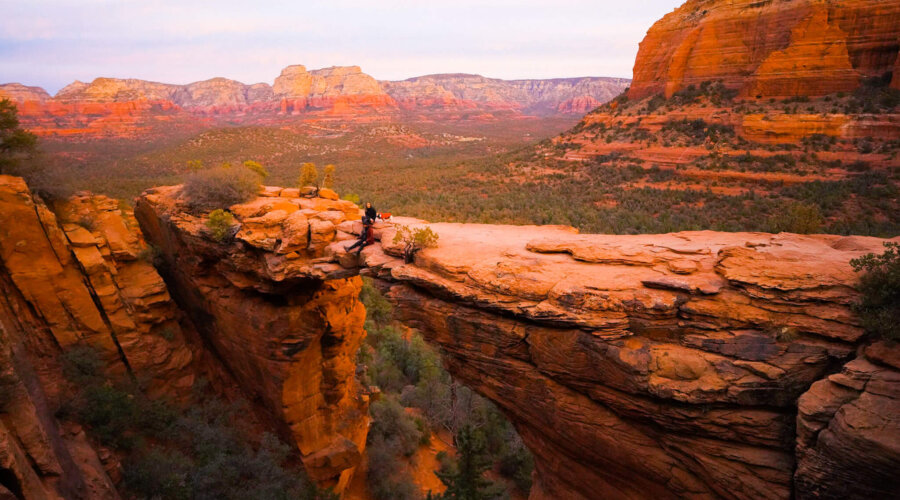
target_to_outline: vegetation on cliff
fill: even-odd
[[[367,308],[368,343],[360,352],[358,371],[364,385],[374,384],[382,390],[382,399],[371,406],[372,424],[367,443],[369,458],[368,483],[372,494],[379,500],[421,498],[423,493],[411,486],[411,478],[404,468],[404,463],[420,444],[448,431],[457,447],[457,459],[442,455],[443,463],[437,474],[448,486],[446,498],[502,498],[506,489],[513,486],[526,495],[531,485],[532,457],[511,425],[493,404],[453,380],[441,365],[439,356],[415,330],[405,329],[394,321],[391,306],[368,279],[360,296]],[[482,474],[490,469],[507,480],[495,485]],[[461,497],[459,491],[468,491],[473,487],[486,495],[474,497]]]
[[[876,336],[895,341],[900,341],[900,285],[900,243],[885,242],[885,253],[878,255],[871,253],[850,262],[855,270],[863,272],[858,287],[861,294],[861,299],[854,309],[860,315],[863,325],[868,332]]]
[[[305,475],[290,447],[272,434],[258,432],[248,417],[247,404],[241,401],[227,402],[208,394],[203,383],[195,387],[195,401],[186,409],[162,399],[150,400],[136,381],[110,378],[102,372],[104,363],[95,349],[83,345],[66,351],[63,356],[63,373],[76,389],[70,402],[60,410],[60,418],[74,420],[85,426],[90,436],[104,446],[111,448],[122,460],[123,478],[119,488],[131,499],[245,499],[249,498],[322,500],[336,498],[328,492],[320,490]]]

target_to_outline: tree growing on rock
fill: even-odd
[[[269,176],[269,172],[260,163],[251,160],[243,161],[243,165],[252,172],[258,175],[261,179],[265,179]]]
[[[329,164],[324,167],[324,172],[322,184],[322,187],[329,189],[334,189],[335,172],[336,168],[334,164]]]
[[[206,226],[209,231],[211,237],[216,241],[221,242],[231,235],[231,231],[234,224],[234,219],[232,214],[221,209],[217,209],[210,213]]]
[[[316,187],[318,179],[318,172],[314,163],[306,162],[301,165],[299,181],[299,188],[310,187]]]
[[[439,235],[433,231],[430,227],[423,227],[411,228],[408,226],[398,225],[392,243],[402,245],[402,251],[403,257],[406,263],[411,263],[417,253],[423,249],[437,246]]]
[[[0,174],[7,173],[15,173],[14,169],[19,165],[22,159],[33,154],[36,148],[37,140],[35,135],[21,128],[19,123],[16,106],[8,99],[1,99],[0,104]]]

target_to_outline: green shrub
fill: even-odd
[[[390,397],[385,397],[371,404],[370,411],[373,420],[370,428],[369,437],[374,438],[378,435],[386,441],[395,441],[402,455],[411,456],[416,450],[422,437],[414,419],[406,413],[404,409],[397,401]]]
[[[879,337],[900,342],[900,291],[900,244],[892,242],[884,242],[885,251],[882,255],[868,254],[850,262],[856,272],[865,272],[860,278],[858,287],[861,297],[855,308],[867,332]]]
[[[211,210],[225,208],[247,201],[257,196],[260,190],[260,182],[258,176],[246,169],[240,169],[220,167],[191,173],[187,178],[182,189],[182,194],[192,208],[202,210]]]
[[[243,164],[246,168],[257,175],[262,179],[269,177],[269,173],[260,163],[250,160],[246,160]]]
[[[318,172],[314,163],[308,162],[301,165],[299,181],[298,184],[300,188],[312,186],[316,186],[318,179]]]
[[[390,303],[375,287],[372,278],[365,277],[363,280],[363,286],[360,293],[360,299],[365,306],[368,319],[380,325],[386,325],[392,318],[392,307]]]
[[[234,218],[231,213],[220,209],[216,209],[210,213],[206,225],[210,235],[216,241],[221,242],[232,235],[232,228],[234,225]]]
[[[345,195],[341,198],[344,200],[350,201],[358,205],[360,204],[361,199],[359,195],[354,193],[349,193]]]
[[[68,380],[80,385],[85,385],[96,382],[102,379],[105,364],[99,352],[95,347],[87,345],[76,345],[69,348],[61,355],[63,374]]]
[[[405,261],[409,263],[413,261],[415,254],[423,249],[436,246],[439,238],[438,234],[432,231],[430,227],[419,227],[412,229],[408,226],[401,225],[397,225],[395,234],[393,240],[393,244],[403,244],[402,253]]]
[[[824,219],[818,206],[816,204],[795,202],[788,205],[781,210],[773,217],[772,226],[772,232],[786,232],[802,234],[811,234],[820,232],[824,223]]]

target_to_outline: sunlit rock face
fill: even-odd
[[[894,70],[898,59],[897,33],[900,29],[900,2],[877,0],[836,1],[832,0],[769,1],[740,0],[691,0],[654,24],[641,44],[634,70],[634,80],[628,95],[634,99],[656,94],[670,95],[690,85],[720,79],[726,86],[739,90],[742,96],[756,98],[803,96],[818,96],[856,89],[864,77],[879,77]]]
[[[850,307],[857,295],[850,259],[883,249],[881,238],[817,235],[699,232],[634,236],[582,235],[567,227],[428,223],[440,241],[405,263],[392,224],[378,223],[378,242],[356,256],[343,249],[362,227],[338,201],[298,197],[297,191],[267,187],[259,198],[230,208],[235,214],[234,239],[220,244],[204,235],[205,219],[179,207],[177,186],[148,191],[137,206],[140,220],[157,220],[167,231],[144,223],[150,241],[173,242],[176,267],[191,269],[175,289],[192,291],[197,309],[228,320],[219,327],[227,338],[253,339],[249,329],[281,348],[296,341],[268,333],[288,329],[306,331],[301,323],[269,327],[272,304],[257,309],[255,295],[280,294],[283,307],[334,304],[336,315],[302,320],[324,326],[326,334],[300,333],[299,337],[324,339],[354,320],[354,274],[375,276],[405,323],[418,329],[438,348],[450,373],[502,407],[536,457],[537,472],[532,498],[573,498],[718,497],[735,498],[842,497],[849,477],[864,479],[872,495],[889,493],[896,457],[892,446],[900,432],[894,418],[897,367],[891,349],[870,347]],[[322,395],[353,405],[344,388],[351,384],[317,385]],[[851,450],[879,450],[863,474]],[[301,366],[330,365],[329,357],[313,348],[296,356],[316,359]],[[239,304],[253,328],[229,325]],[[303,378],[304,389],[284,381],[282,393],[313,391]],[[326,420],[342,414],[340,404],[316,415]],[[312,428],[293,427],[301,448]],[[324,455],[344,457],[338,444],[327,444]],[[426,222],[395,216],[395,223],[419,227]],[[819,480],[831,470],[842,471],[842,480]],[[323,380],[350,374],[348,370],[322,373]],[[286,421],[294,419],[284,398]],[[275,380],[290,380],[269,369]],[[352,346],[353,333],[341,337]]]
[[[886,349],[877,356],[857,354],[866,341],[849,306],[857,298],[849,260],[867,252],[881,252],[883,241],[876,238],[702,232],[631,236],[576,235],[564,228],[431,224],[440,235],[439,247],[423,251],[413,264],[397,264],[377,271],[389,284],[389,295],[403,319],[440,347],[449,371],[503,408],[536,456],[537,473],[532,498],[678,498],[687,496],[737,498],[844,497],[849,484],[866,483],[862,490],[878,497],[891,494],[900,428],[895,418],[898,391],[895,352]],[[861,450],[869,450],[871,467],[861,467]]]
[[[341,492],[348,484],[364,450],[368,424],[368,399],[355,379],[356,355],[364,336],[365,310],[358,298],[362,280],[349,271],[323,257],[327,247],[337,235],[336,225],[346,220],[359,219],[358,208],[349,202],[317,198],[299,198],[297,189],[268,188],[262,198],[230,208],[238,216],[233,238],[226,245],[209,238],[205,215],[194,215],[185,210],[177,187],[150,189],[138,200],[135,211],[146,238],[161,250],[167,280],[179,305],[193,318],[207,347],[221,360],[245,393],[262,404],[271,414],[273,424],[297,445],[310,477]]]
[[[81,427],[56,415],[77,389],[63,376],[61,355],[79,345],[90,345],[100,353],[107,375],[112,379],[138,379],[151,397],[186,403],[198,372],[195,355],[176,308],[160,275],[145,256],[147,248],[128,209],[121,208],[117,200],[81,193],[51,208],[30,191],[22,178],[0,175],[0,368],[4,405],[0,428],[0,494],[18,498],[118,498],[113,482],[120,468],[114,454],[90,441]]]

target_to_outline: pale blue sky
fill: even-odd
[[[640,41],[652,23],[681,4],[684,0],[558,0],[554,1],[512,0],[493,1],[445,0],[441,2],[404,0],[257,1],[249,0],[183,1],[123,0],[0,0],[0,83],[15,82],[42,86],[52,93],[75,79],[89,81],[98,76],[136,78],[182,84],[222,75],[245,83],[272,82],[284,65],[303,64],[310,69],[335,65],[357,65],[378,79],[400,79],[432,73],[466,72],[501,78],[540,78],[582,76],[631,77],[634,58]]]

